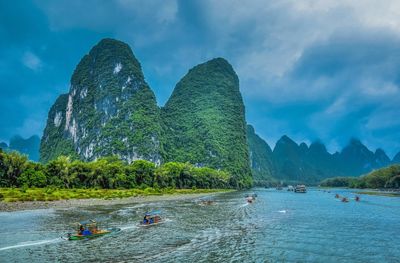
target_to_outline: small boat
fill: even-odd
[[[201,200],[199,204],[204,206],[205,205],[213,205],[215,202],[212,200]]]
[[[307,191],[307,190],[305,185],[296,185],[295,189],[294,187],[294,192],[297,193],[306,193]]]
[[[343,197],[341,201],[344,202],[349,202],[348,198],[347,197]]]
[[[99,229],[98,224],[95,220],[90,220],[88,221],[80,222],[76,225],[78,225],[76,234],[70,233],[68,233],[65,239],[70,240],[84,240],[96,238],[102,236],[120,231],[122,229],[116,228]]]
[[[152,211],[150,212],[146,212],[144,217],[142,221],[140,222],[140,226],[145,227],[156,225],[157,225],[164,222],[160,215],[162,213],[159,211]]]
[[[339,194],[335,194],[335,198],[340,198]]]
[[[359,196],[355,196],[355,201],[358,201],[356,202],[360,201],[360,197]]]
[[[249,203],[253,203],[255,200],[255,198],[251,196],[248,196],[246,199],[247,202]]]
[[[294,187],[291,185],[290,184],[287,188],[287,191],[294,191]]]

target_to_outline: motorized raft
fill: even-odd
[[[245,196],[246,200],[248,203],[252,203],[256,200],[257,194],[253,193],[255,194],[247,195]]]
[[[84,240],[96,238],[102,236],[120,231],[122,229],[116,228],[111,228],[103,229],[99,228],[99,223],[94,220],[88,220],[90,221],[86,221],[77,223],[77,231],[74,235],[74,233],[68,233],[66,237],[66,239],[71,240]]]
[[[164,221],[161,217],[160,214],[162,213],[159,211],[153,211],[149,212],[146,212],[143,219],[140,223],[140,226],[146,227],[156,225],[163,223],[164,223]]]

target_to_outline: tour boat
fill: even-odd
[[[294,192],[297,193],[305,193],[307,192],[306,187],[305,185],[296,185],[295,189],[294,187]]]
[[[113,228],[101,229],[98,228],[98,223],[94,220],[91,220],[87,221],[81,222],[77,224],[77,231],[75,234],[71,233],[68,233],[66,239],[69,240],[82,240],[91,239],[109,234],[116,232],[118,232],[122,229],[117,228]]]

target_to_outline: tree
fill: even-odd
[[[2,186],[8,187],[17,186],[18,186],[18,178],[24,170],[27,162],[27,157],[24,155],[22,155],[17,152],[13,152],[6,154],[1,152],[0,166],[2,170],[1,174],[0,174],[2,178],[1,179]]]
[[[138,160],[136,161],[135,161],[130,165],[131,171],[135,173],[136,183],[136,185],[141,185],[152,186],[154,177],[155,165],[154,163],[144,160]]]
[[[58,158],[49,162],[46,166],[45,172],[48,178],[49,178],[50,184],[60,187],[71,188],[72,184],[71,184],[73,180],[72,179],[69,173],[70,160],[69,157],[63,156],[59,156]]]

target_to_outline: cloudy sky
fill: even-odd
[[[193,66],[215,57],[225,57],[238,73],[245,103],[248,122],[254,125],[258,133],[272,146],[284,133],[298,142],[320,140],[327,144],[329,151],[340,150],[352,137],[356,137],[373,150],[380,147],[386,150],[391,158],[400,148],[400,1],[378,1],[326,0],[322,1],[304,0],[283,1],[203,0],[196,1],[184,0],[116,0],[56,1],[46,0],[28,1],[0,1],[0,107],[0,141],[7,141],[14,134],[25,136],[36,134],[41,136],[49,109],[57,96],[68,91],[70,76],[81,57],[102,38],[111,37],[127,42],[141,62],[147,81],[155,92],[160,106],[165,103],[179,79]]]

